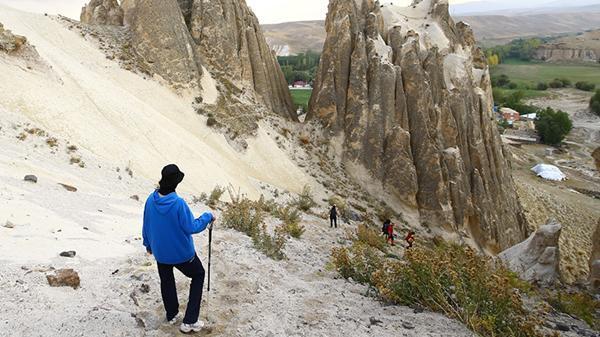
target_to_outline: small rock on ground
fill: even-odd
[[[37,183],[38,179],[37,176],[33,175],[27,175],[24,177],[24,181],[32,182],[33,183]]]
[[[77,272],[72,269],[61,269],[56,271],[53,275],[46,275],[47,281],[51,287],[71,287],[76,290],[80,285],[80,278]]]
[[[65,257],[72,258],[76,256],[76,252],[74,251],[63,251],[65,252],[61,252],[60,255],[61,257]]]
[[[3,226],[3,227],[13,229],[11,228],[15,228],[15,225],[10,221],[6,221],[6,222]]]

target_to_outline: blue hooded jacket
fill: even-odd
[[[204,213],[200,218],[195,219],[186,202],[174,192],[162,197],[155,191],[148,198],[145,205],[143,224],[143,244],[148,251],[152,253],[157,261],[163,264],[167,264],[174,265],[190,261],[195,255],[195,249],[192,234],[197,234],[205,230],[213,219],[212,213]]]

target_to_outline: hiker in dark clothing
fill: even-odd
[[[184,173],[175,165],[169,165],[162,169],[162,178],[159,183],[160,188],[152,193],[148,198],[145,205],[143,220],[143,243],[148,253],[154,255],[157,262],[163,303],[165,308],[167,322],[172,325],[176,324],[180,317],[176,285],[173,270],[177,269],[191,280],[188,305],[180,330],[185,333],[200,332],[204,324],[199,317],[205,273],[203,266],[195,251],[192,235],[203,231],[215,221],[215,217],[210,213],[205,213],[199,218],[195,219],[186,202],[178,196],[175,190],[177,186],[184,178]]]
[[[409,249],[413,247],[413,244],[415,240],[415,232],[413,231],[409,231],[408,235],[406,236],[405,240],[408,244],[409,245],[405,248]]]
[[[338,213],[337,210],[336,205],[333,205],[330,211],[330,228],[333,228],[335,224],[335,228],[337,228],[337,217]]]
[[[391,224],[391,220],[388,219],[384,221],[382,228],[382,232],[386,239],[386,241],[387,241],[389,233],[388,234],[388,229]]]

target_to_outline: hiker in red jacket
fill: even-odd
[[[387,242],[392,244],[391,245],[391,246],[395,246],[394,241],[394,228],[395,224],[394,223],[390,223],[387,227]]]
[[[410,249],[412,247],[415,240],[415,236],[414,238],[415,232],[413,231],[409,231],[408,235],[406,236],[405,240],[408,244],[409,245],[405,248]]]

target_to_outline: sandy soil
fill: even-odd
[[[140,240],[140,224],[144,198],[153,188],[153,181],[135,173],[131,177],[123,167],[119,169],[86,149],[78,149],[75,154],[85,162],[85,168],[71,163],[65,139],[58,138],[58,147],[49,147],[44,136],[30,135],[23,141],[16,138],[31,126],[18,115],[4,112],[0,127],[0,178],[3,183],[0,192],[0,222],[11,221],[15,228],[0,227],[0,258],[3,268],[0,278],[1,336],[178,336],[178,329],[164,324],[155,261],[143,253]],[[345,243],[345,230],[352,230],[356,224],[343,226],[336,232],[330,231],[326,222],[318,217],[304,216],[302,224],[308,229],[301,240],[290,239],[285,252],[288,258],[278,262],[271,260],[255,250],[249,237],[234,231],[219,228],[214,232],[211,294],[207,295],[202,316],[211,324],[201,335],[228,336],[473,336],[463,325],[435,313],[414,313],[411,308],[383,305],[375,299],[367,297],[366,287],[339,279],[327,266],[332,246]],[[50,288],[45,277],[54,268],[74,268],[82,279],[80,289]],[[206,233],[196,236],[196,245],[206,266]],[[189,281],[177,275],[183,311]],[[39,178],[37,183],[23,181],[23,175],[33,173]],[[77,251],[76,258],[59,257],[59,253],[68,250]],[[208,210],[205,205],[197,204],[192,207],[196,214]],[[78,188],[76,192],[68,192],[59,182]],[[140,196],[141,201],[131,199],[132,194]],[[184,197],[190,201],[192,195],[184,192]],[[372,316],[382,323],[371,323]]]
[[[248,150],[241,154],[231,147],[224,136],[206,127],[206,118],[195,113],[192,107],[193,96],[184,92],[176,93],[154,81],[120,68],[117,62],[108,60],[93,42],[85,40],[81,35],[67,29],[55,19],[41,15],[24,13],[0,6],[0,21],[9,29],[28,38],[51,69],[47,72],[22,67],[17,60],[6,57],[0,58],[0,107],[7,111],[17,112],[29,118],[35,126],[64,137],[74,144],[120,166],[130,164],[132,170],[148,179],[167,162],[178,162],[184,172],[194,173],[190,180],[190,190],[207,192],[217,184],[224,185],[231,183],[253,197],[258,197],[259,191],[255,181],[263,181],[288,190],[299,191],[310,179],[277,146],[276,142],[267,135],[265,130],[259,130],[256,137],[249,140]],[[204,93],[206,101],[214,100],[217,91],[207,89]],[[213,79],[205,78],[202,83],[211,84]]]

